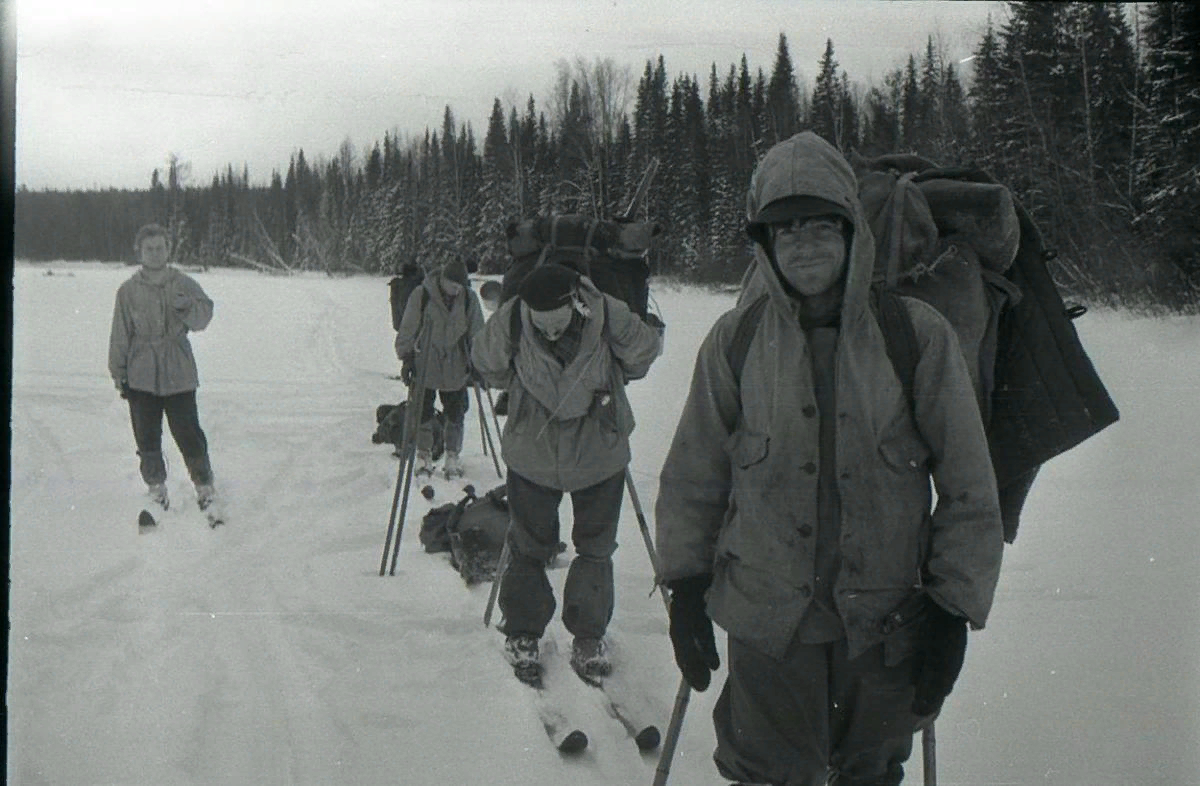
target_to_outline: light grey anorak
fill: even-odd
[[[111,326],[108,363],[111,376],[117,385],[126,382],[132,389],[165,396],[196,390],[199,384],[197,368],[187,332],[204,330],[213,316],[213,303],[194,279],[168,265],[163,272],[162,281],[158,283],[143,269],[124,282],[117,292]]]
[[[836,419],[836,480],[841,501],[840,568],[834,587],[834,603],[846,629],[850,658],[881,640],[884,616],[922,584],[937,603],[982,628],[994,597],[1003,546],[996,488],[986,440],[967,368],[951,325],[929,305],[905,298],[921,348],[914,383],[915,414],[894,371],[868,297],[875,256],[871,233],[858,200],[855,176],[839,152],[809,131],[773,148],[758,167],[749,195],[749,218],[775,199],[793,195],[814,195],[845,206],[855,219],[835,359],[837,413],[819,413]],[[812,597],[817,523],[818,421],[809,348],[796,309],[766,253],[756,247],[757,285],[770,297],[746,356],[739,392],[727,353],[741,314],[752,297],[718,319],[699,350],[689,393],[662,473],[655,512],[661,581],[712,572],[708,612],[729,634],[775,657],[782,657]],[[930,469],[938,500],[931,515]]]
[[[421,285],[413,290],[405,307],[404,313],[395,341],[395,350],[399,358],[424,348],[428,355],[418,360],[418,370],[427,365],[424,388],[432,390],[461,390],[469,383],[471,339],[483,328],[484,320],[478,297],[472,289],[456,284],[461,289],[448,307],[441,292],[440,277],[436,275],[427,275]]]
[[[509,389],[509,409],[502,437],[502,457],[514,472],[540,485],[568,492],[586,488],[623,471],[631,458],[628,437],[634,429],[634,416],[625,391],[625,379],[643,377],[662,349],[659,333],[631,312],[624,302],[598,291],[586,277],[581,279],[581,297],[588,311],[577,356],[564,367],[537,338],[526,307],[519,298],[512,298],[495,311],[473,345],[472,360],[490,386]],[[510,334],[513,308],[521,309],[521,334],[514,356]]]

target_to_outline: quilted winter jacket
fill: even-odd
[[[427,347],[427,356],[417,361],[418,374],[426,364],[425,388],[435,390],[460,390],[469,383],[471,339],[483,328],[484,320],[478,296],[470,287],[464,287],[448,309],[440,290],[439,276],[426,276],[421,286],[414,289],[409,298],[395,341],[395,349],[398,357],[402,359],[409,353]],[[427,346],[424,338],[427,332],[429,340]]]
[[[631,458],[628,438],[636,424],[625,390],[625,379],[643,377],[661,350],[660,334],[630,311],[624,302],[600,292],[584,277],[580,292],[589,311],[577,356],[563,368],[537,339],[527,306],[513,297],[496,310],[475,342],[471,358],[489,385],[509,390],[509,409],[501,440],[503,460],[513,471],[540,485],[568,492],[586,488],[624,470]],[[511,346],[511,309],[521,308],[521,331],[515,355]]]
[[[213,316],[213,303],[194,279],[168,265],[162,283],[155,283],[141,269],[121,285],[116,296],[109,343],[109,371],[115,383],[127,382],[130,388],[163,396],[196,390],[199,384],[197,368],[187,332],[205,329]],[[187,305],[183,310],[173,307],[177,300]]]
[[[996,488],[983,427],[967,369],[951,326],[931,306],[906,298],[921,349],[914,382],[916,423],[867,300],[874,261],[873,239],[857,198],[855,177],[840,153],[809,131],[774,148],[763,160],[750,187],[748,216],[785,195],[814,195],[846,206],[855,219],[835,361],[837,413],[820,413],[836,419],[836,480],[841,499],[840,568],[834,587],[834,603],[846,629],[850,658],[883,639],[883,617],[922,584],[936,603],[982,627],[990,608],[1000,566],[1003,542]],[[769,257],[758,247],[755,261],[770,297],[745,359],[739,391],[727,355],[744,305],[719,317],[699,350],[688,397],[662,472],[655,514],[660,581],[712,572],[714,581],[706,597],[709,613],[729,634],[775,657],[782,657],[812,597],[817,519],[818,421],[809,350],[795,301],[787,295]],[[885,654],[891,663],[911,653],[913,631],[889,637]],[[937,489],[937,506],[931,513],[930,475]]]

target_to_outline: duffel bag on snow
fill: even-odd
[[[452,563],[469,585],[493,579],[509,526],[509,509],[506,496],[506,486],[502,484],[492,489],[479,498],[467,496],[464,500],[457,516],[448,527]]]
[[[376,429],[371,438],[373,444],[393,444],[397,456],[403,447],[407,401],[402,401],[399,405],[383,404],[376,407]],[[435,461],[440,459],[444,451],[444,416],[442,412],[434,408],[432,457]]]

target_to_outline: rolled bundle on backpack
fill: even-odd
[[[922,191],[911,179],[900,180],[893,172],[871,172],[860,180],[859,196],[875,239],[876,257],[875,276],[882,279],[890,272],[901,276],[912,268],[922,266],[932,261],[934,249],[938,240],[938,229]]]
[[[540,252],[545,244],[551,244],[558,249],[583,253],[597,253],[618,256],[640,256],[648,250],[652,239],[662,231],[661,225],[655,222],[637,222],[593,219],[586,215],[565,214],[561,215],[546,215],[507,224],[505,231],[509,252],[516,259]]]
[[[504,275],[499,302],[503,303],[516,294],[521,282],[528,273],[540,264],[552,263],[566,266],[589,278],[600,291],[624,301],[636,315],[644,318],[648,310],[648,281],[650,270],[645,255],[654,237],[661,233],[662,227],[659,223],[592,219],[587,215],[563,214],[542,216],[508,223],[505,230],[509,252],[513,258]]]
[[[919,187],[927,202],[941,237],[956,235],[958,244],[967,245],[977,253],[983,266],[1000,273],[1006,272],[1015,259],[1020,239],[1020,225],[1009,188],[999,184],[934,178],[919,182]]]

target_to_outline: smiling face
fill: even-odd
[[[573,310],[573,306],[569,303],[548,311],[530,311],[531,321],[535,328],[540,332],[550,341],[555,341],[565,332],[571,321]]]
[[[783,277],[803,296],[814,296],[829,290],[841,277],[846,267],[847,257],[844,224],[840,218],[829,216],[819,216],[806,219],[797,219],[787,223],[774,224],[770,227],[774,256]]]
[[[162,235],[150,235],[142,239],[138,247],[139,261],[143,267],[154,271],[163,269],[168,261],[169,253],[167,238]]]

